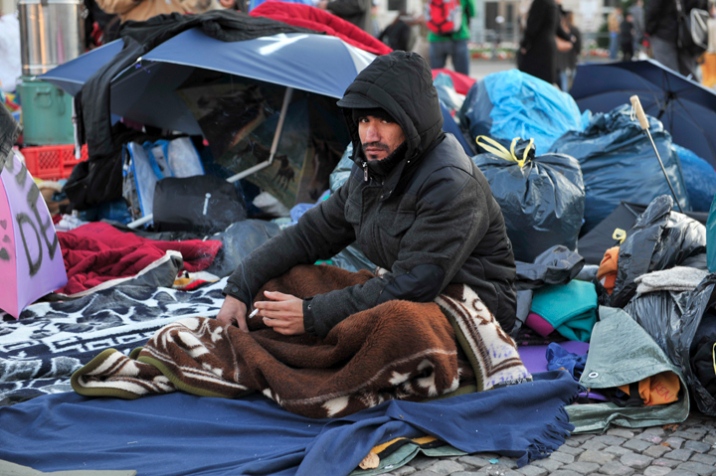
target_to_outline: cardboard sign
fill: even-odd
[[[35,182],[20,159],[12,152],[3,161],[0,176],[0,275],[4,284],[0,287],[0,308],[17,319],[25,307],[39,298],[67,284],[67,276],[58,240],[49,210]]]

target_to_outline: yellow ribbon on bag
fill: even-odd
[[[512,140],[509,150],[507,149],[498,142],[487,136],[481,135],[476,137],[475,141],[477,145],[496,156],[508,161],[517,163],[520,168],[523,168],[527,161],[530,150],[534,147],[534,140],[530,139],[528,144],[523,153],[521,159],[516,156],[515,151],[516,144],[521,138],[517,137]],[[487,143],[480,143],[481,140],[485,141]]]

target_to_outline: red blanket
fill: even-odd
[[[133,276],[150,264],[163,257],[168,249],[181,252],[184,262],[184,269],[190,272],[200,271],[207,268],[213,261],[222,245],[221,241],[211,240],[160,241],[144,238],[131,233],[122,232],[107,223],[99,222],[91,222],[68,232],[57,232],[68,277],[68,284],[56,292],[67,294],[74,294],[91,288],[111,279]]]
[[[257,16],[266,17],[292,25],[309,29],[338,37],[350,44],[364,50],[377,55],[389,54],[393,50],[382,42],[353,24],[338,17],[328,12],[308,5],[298,4],[270,0],[261,4],[250,12],[250,16]]]

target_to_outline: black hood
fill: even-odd
[[[399,124],[405,134],[407,146],[405,156],[409,161],[416,160],[438,140],[443,137],[442,129],[443,121],[437,91],[433,85],[432,74],[427,62],[418,54],[400,51],[395,51],[387,55],[377,57],[370,65],[360,72],[354,81],[347,89],[343,98],[336,103],[343,108],[345,117],[353,143],[354,161],[359,162],[363,160],[357,122],[353,118],[352,109],[382,108]]]

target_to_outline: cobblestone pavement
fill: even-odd
[[[492,454],[478,454],[437,459],[418,456],[407,465],[387,474],[397,476],[476,476],[480,475],[503,476],[544,476],[548,475],[563,476],[604,475],[624,476],[635,475],[658,476],[695,476],[716,475],[716,419],[692,411],[691,416],[683,423],[642,429],[610,428],[605,434],[587,434],[573,435],[555,452],[548,458],[539,460],[518,469],[513,460]]]

